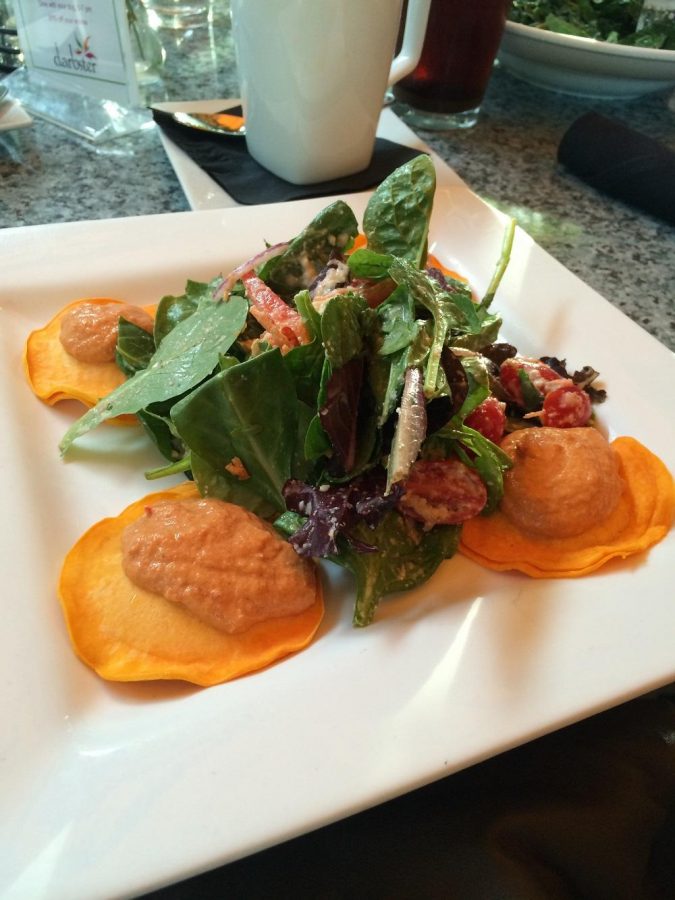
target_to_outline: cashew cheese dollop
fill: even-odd
[[[60,340],[63,347],[71,356],[82,362],[97,364],[114,361],[119,329],[119,319],[122,317],[148,332],[153,331],[153,319],[145,310],[129,304],[111,303],[85,303],[74,305],[61,319]]]
[[[563,428],[539,427],[512,432],[500,444],[513,461],[513,468],[506,473],[501,511],[515,525],[524,531],[545,537],[562,538],[580,534],[609,516],[618,503],[622,490],[622,482],[615,452],[605,438],[593,427]]]
[[[145,514],[126,527],[122,535],[122,566],[127,577],[138,586],[181,605],[203,622],[229,634],[242,633],[260,621],[299,614],[313,604],[316,598],[316,574],[311,562],[300,558],[270,525],[245,509],[223,501],[208,499],[165,500],[145,508]]]

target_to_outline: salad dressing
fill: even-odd
[[[500,445],[514,461],[514,466],[505,475],[501,510],[512,523],[528,533],[549,538],[569,537],[588,531],[594,524],[607,518],[618,504],[622,491],[622,485],[615,453],[602,435],[593,427],[565,428],[542,427],[520,430],[509,434]]]
[[[128,578],[137,586],[181,605],[203,622],[229,634],[243,633],[257,623],[275,618],[297,615],[312,605],[316,598],[316,576],[311,562],[301,559],[269,525],[243,508],[215,499],[191,499],[187,500],[167,500],[145,508],[145,514],[126,528],[122,537],[123,569]]]
[[[83,303],[71,308],[64,316],[61,322],[60,339],[63,348],[74,358],[82,362],[94,364],[101,364],[115,361],[115,354],[118,337],[120,316],[150,333],[153,329],[153,318],[142,309],[129,304],[111,303]]]

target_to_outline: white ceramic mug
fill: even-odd
[[[430,0],[409,0],[402,49],[392,63],[401,16],[402,0],[231,0],[232,22],[249,152],[263,167],[293,184],[311,184],[348,175],[365,169],[371,161],[377,125],[386,88],[413,70],[419,59],[423,43]]]

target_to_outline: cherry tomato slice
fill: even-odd
[[[541,420],[542,424],[550,427],[565,428],[586,426],[591,417],[591,399],[585,391],[570,381],[550,392],[544,398]]]
[[[405,493],[399,501],[399,507],[405,514],[429,527],[441,524],[458,524],[477,515],[484,507],[487,501],[487,489],[477,472],[458,460],[453,458],[441,460],[420,460],[415,463],[405,484]]]
[[[514,357],[504,360],[500,367],[500,380],[505,390],[515,403],[524,406],[524,398],[519,373],[522,369],[528,377],[533,386],[541,395],[545,395],[547,382],[561,379],[560,375],[547,365],[538,360],[521,357]]]
[[[254,272],[250,271],[241,277],[247,296],[251,303],[251,314],[269,333],[268,337],[273,344],[280,346],[287,345],[294,346],[309,342],[309,336],[302,317],[298,311],[289,305],[265,284]]]
[[[504,433],[506,419],[505,404],[491,396],[485,400],[464,419],[465,424],[477,431],[494,443],[499,443]]]

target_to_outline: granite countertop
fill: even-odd
[[[631,101],[598,101],[575,98],[531,87],[497,67],[491,81],[478,124],[471,130],[430,133],[421,130],[419,134],[468,184],[479,196],[511,215],[548,252],[671,349],[675,349],[675,227],[595,192],[556,163],[556,147],[569,124],[591,108],[617,119],[675,149],[675,94],[659,93]],[[161,144],[155,127],[98,146],[38,118],[32,127],[0,133],[0,227],[41,224],[180,211],[190,208]],[[146,101],[207,99],[239,95],[228,15],[217,8],[212,24],[184,33],[159,31],[167,55],[162,81],[146,90]]]

